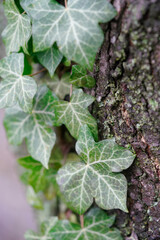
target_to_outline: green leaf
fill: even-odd
[[[33,158],[39,161],[47,168],[48,166],[48,162],[50,157],[51,151],[55,143],[56,137],[55,133],[53,131],[50,126],[54,126],[53,125],[55,118],[53,103],[56,99],[48,89],[46,86],[40,86],[36,95],[34,99],[34,104],[32,113],[30,114],[22,112],[20,109],[9,109],[6,114],[4,121],[4,125],[6,129],[8,139],[11,144],[19,145],[25,137],[27,146],[29,152]]]
[[[120,209],[127,212],[126,204],[127,186],[127,182],[125,177],[121,174],[112,172],[118,172],[123,170],[129,167],[132,163],[134,159],[134,155],[129,150],[124,148],[117,145],[113,139],[105,140],[97,143],[95,142],[89,129],[87,126],[82,126],[76,146],[76,150],[82,160],[81,162],[75,162],[67,164],[59,170],[57,178],[58,183],[61,191],[64,196],[67,203],[71,209],[80,214],[83,214],[91,205],[94,199],[98,206],[102,208],[107,210],[112,209]]]
[[[96,120],[92,117],[87,108],[89,105],[93,103],[94,99],[92,96],[83,93],[83,92],[80,88],[79,90],[75,90],[72,95],[70,102],[64,101],[55,101],[54,103],[55,111],[57,119],[57,123],[58,125],[62,124],[66,124],[65,125],[73,137],[77,139],[79,135],[80,128],[85,124],[87,124],[91,130],[96,140],[97,140],[98,137],[97,126]]]
[[[60,52],[55,44],[54,45],[54,46],[47,50],[43,52],[40,52],[36,54],[38,59],[43,66],[49,71],[51,77],[53,77],[55,71],[57,67],[61,61],[63,56]]]
[[[38,196],[34,191],[34,190],[30,185],[27,189],[27,200],[30,205],[35,208],[41,210],[39,209],[43,209],[43,204],[41,200]]]
[[[81,0],[69,0],[66,8],[59,4],[54,0],[37,0],[33,3],[24,0],[21,2],[24,9],[32,16],[33,22],[33,44],[35,52],[44,50],[50,48],[56,41],[60,50],[67,58],[87,67],[92,67],[93,65],[96,54],[103,41],[104,36],[102,31],[98,23],[100,22],[102,23],[110,21],[116,14],[116,12],[112,5],[105,0],[86,0],[84,4],[82,4]]]
[[[70,76],[68,73],[64,73],[60,80],[59,77],[55,74],[53,78],[49,78],[43,79],[42,80],[60,99],[64,99],[64,97],[70,93],[70,84],[69,80]]]
[[[26,187],[28,184],[29,174],[31,174],[27,171],[25,172],[22,174],[21,173],[20,179],[24,185],[25,183]]]
[[[30,231],[26,232],[25,237],[26,240],[30,240],[34,239],[37,240],[35,239],[40,240],[50,240],[48,239],[52,240],[53,239],[49,237],[50,232],[53,227],[54,229],[55,224],[57,223],[58,219],[57,217],[51,217],[50,219],[44,222],[43,223],[41,226],[41,234],[38,234],[38,235],[32,231]]]
[[[68,60],[65,56],[62,61],[62,64],[63,62],[64,66],[69,67],[71,66],[71,62],[72,61]]]
[[[84,68],[78,65],[73,65],[72,70],[72,74],[70,78],[70,83],[78,87],[86,87],[90,88],[94,87],[96,82],[95,83],[95,79],[91,76],[87,74],[87,70]]]
[[[3,58],[0,62],[0,76],[4,79],[0,84],[0,108],[9,107],[16,105],[16,103],[19,103],[20,107],[26,112],[30,112],[32,110],[32,106],[33,98],[36,92],[37,88],[37,86],[35,82],[32,77],[26,76],[22,76],[24,68],[24,55],[21,53],[14,53],[7,57]]]
[[[59,221],[55,218],[53,218],[47,222],[47,221],[43,224],[41,228],[42,230],[42,234],[38,235],[31,231],[28,231],[25,235],[25,239],[28,240],[35,240],[33,239],[41,240],[45,240],[49,239],[54,240],[113,240],[122,240],[122,238],[119,231],[115,228],[109,228],[113,225],[115,218],[115,216],[107,216],[107,214],[103,211],[97,208],[93,208],[95,209],[91,209],[89,213],[84,217],[84,227],[82,230],[79,224],[74,224],[69,222],[65,220],[61,221]]]
[[[52,169],[47,170],[47,169],[43,167],[43,165],[39,162],[35,160],[31,157],[27,156],[29,157],[26,157],[18,159],[18,163],[22,166],[28,170],[28,175],[27,177],[28,185],[31,185],[35,191],[36,192],[38,192],[45,189],[48,183],[49,186],[50,181],[50,177],[55,178],[55,176],[57,172],[56,170]]]
[[[5,43],[6,47],[7,54],[9,54],[12,52],[18,52],[20,49],[20,47],[24,47],[25,48],[28,41],[31,36],[31,25],[30,18],[25,14],[20,14],[20,13],[15,4],[14,0],[5,0],[4,5],[5,14],[8,20],[8,26],[6,27],[2,33],[2,37]]]

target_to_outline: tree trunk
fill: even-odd
[[[124,172],[128,180],[128,203],[129,215],[118,211],[117,224],[123,233],[124,237],[134,233],[141,240],[156,240],[160,239],[160,175],[160,83],[160,7],[160,0],[115,0],[111,1],[118,11],[118,16],[109,25],[103,25],[105,36],[105,41],[97,58],[95,66],[95,77],[97,80],[97,85],[95,92],[91,92],[96,96],[97,102],[93,108],[94,114],[98,120],[100,136],[101,139],[115,136],[116,142],[123,146],[131,146],[137,156],[131,168]]]

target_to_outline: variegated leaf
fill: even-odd
[[[72,69],[72,73],[70,79],[70,83],[78,87],[86,87],[90,88],[94,87],[96,82],[95,83],[95,79],[91,76],[87,74],[87,70],[84,68],[78,65],[73,65]]]
[[[55,71],[57,67],[61,61],[63,56],[60,52],[55,44],[54,45],[54,46],[47,50],[42,52],[40,52],[36,54],[38,59],[43,66],[49,71],[51,77],[53,77]]]
[[[54,104],[55,111],[57,119],[57,123],[58,125],[62,124],[66,124],[65,125],[73,137],[78,138],[80,129],[84,124],[87,124],[91,130],[96,140],[98,139],[97,125],[96,121],[89,112],[87,108],[89,105],[93,103],[94,99],[92,96],[86,94],[80,89],[73,91],[73,93],[70,102],[64,101],[55,101]]]
[[[92,204],[94,199],[98,206],[106,210],[119,208],[127,213],[126,203],[127,189],[127,183],[126,178],[121,174],[112,172],[118,172],[123,170],[127,168],[131,165],[133,161],[135,156],[129,150],[119,146],[115,143],[113,139],[106,140],[96,143],[94,140],[89,128],[86,126],[82,126],[76,146],[76,150],[82,160],[81,162],[75,162],[67,164],[59,170],[57,178],[58,183],[66,201],[70,208],[79,214],[83,214]]]
[[[20,110],[10,111],[10,108],[7,112],[5,118],[4,123],[6,130],[8,139],[11,144],[17,145],[21,143],[24,138],[26,139],[28,150],[32,157],[37,160],[41,162],[44,166],[44,167],[48,168],[48,162],[50,157],[51,151],[55,143],[56,137],[54,132],[51,128],[53,125],[55,118],[54,108],[53,107],[53,103],[57,98],[53,97],[52,92],[48,90],[46,86],[40,86],[34,100],[34,106],[31,114],[25,113]]]
[[[82,4],[81,0],[68,0],[66,8],[55,1],[51,0],[36,0],[33,2],[26,0],[21,1],[23,7],[30,16],[32,16],[33,22],[33,44],[35,52],[45,50],[51,47],[56,41],[60,50],[67,58],[87,67],[92,67],[94,62],[95,57],[98,49],[101,45],[103,41],[103,33],[98,23],[100,22],[102,23],[110,21],[116,14],[115,10],[110,3],[105,0],[85,0],[84,4]]]
[[[20,47],[24,47],[25,48],[28,41],[31,36],[31,22],[29,17],[24,13],[20,14],[20,13],[14,1],[15,0],[5,0],[4,5],[5,14],[8,20],[8,24],[7,26],[2,33],[2,36],[5,43],[6,47],[7,54],[10,54],[12,52],[18,52],[20,49]]]
[[[26,112],[30,112],[32,110],[32,106],[33,98],[36,92],[37,88],[37,86],[35,82],[32,77],[26,76],[22,76],[24,68],[24,57],[23,53],[13,53],[11,55],[0,60],[0,75],[4,80],[1,81],[0,86],[0,108],[5,108],[13,106],[19,103],[20,107]]]
[[[79,224],[74,224],[69,222],[65,220],[61,221],[58,221],[57,218],[52,218],[44,223],[41,228],[42,229],[42,233],[38,235],[32,231],[28,231],[25,235],[25,239],[28,240],[35,240],[33,239],[42,240],[75,240],[122,240],[122,238],[119,231],[115,228],[109,228],[113,225],[115,218],[114,216],[107,216],[107,214],[101,210],[97,208],[93,208],[95,209],[91,209],[89,213],[84,217],[84,228],[82,229]]]

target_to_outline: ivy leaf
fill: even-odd
[[[53,103],[57,98],[53,96],[51,90],[50,92],[46,86],[40,86],[36,95],[34,99],[34,103],[33,110],[31,114],[25,113],[18,109],[14,111],[9,109],[6,114],[4,121],[4,125],[6,129],[8,139],[11,144],[17,145],[21,144],[22,141],[25,137],[26,141],[28,150],[32,157],[37,160],[41,162],[44,166],[44,167],[48,168],[48,162],[50,157],[51,151],[55,143],[56,137],[55,132],[54,134],[53,130],[49,127],[53,125],[55,118]]]
[[[5,0],[4,5],[5,14],[8,20],[8,25],[4,30],[2,33],[2,36],[5,43],[6,47],[7,54],[10,54],[12,52],[18,52],[20,49],[20,47],[24,47],[25,48],[28,41],[31,36],[31,25],[30,18],[25,14],[20,14],[20,13],[15,4],[14,0]]]
[[[53,227],[54,229],[55,224],[57,223],[58,219],[57,217],[51,217],[50,219],[42,223],[41,228],[41,234],[38,234],[38,235],[32,231],[30,231],[26,232],[25,237],[26,240],[30,240],[34,239],[41,240],[48,240],[48,238],[52,240],[52,238],[49,238],[50,232]]]
[[[54,178],[57,172],[55,169],[51,169],[47,170],[47,169],[43,167],[43,165],[39,162],[33,159],[33,158],[29,156],[27,157],[26,157],[18,159],[18,163],[22,166],[28,170],[28,175],[27,179],[28,181],[28,185],[31,185],[35,191],[36,192],[38,192],[45,189],[48,183],[49,184],[50,177]]]
[[[48,240],[46,239],[57,240],[90,240],[122,240],[122,238],[119,231],[115,228],[109,228],[113,225],[115,218],[115,216],[107,216],[107,214],[103,211],[97,208],[93,208],[95,209],[91,209],[89,213],[84,217],[84,228],[82,229],[79,224],[75,224],[71,223],[70,222],[65,220],[61,221],[59,221],[55,218],[53,218],[47,222],[44,223],[41,228],[42,230],[42,234],[37,236],[34,232],[30,231],[25,234],[25,239],[28,240],[34,240],[32,239],[43,240],[41,239]]]
[[[63,56],[60,52],[55,44],[54,45],[54,46],[47,50],[43,52],[40,52],[36,54],[39,61],[49,72],[51,77],[53,77],[55,71],[57,67],[61,61]]]
[[[127,212],[126,203],[127,187],[127,183],[126,178],[121,174],[112,172],[118,172],[129,167],[132,163],[134,159],[134,155],[129,150],[119,146],[111,139],[106,140],[96,143],[93,138],[89,129],[85,124],[81,129],[76,147],[76,150],[82,160],[81,162],[68,163],[63,167],[59,170],[57,178],[58,183],[61,191],[64,196],[67,203],[71,209],[80,214],[82,214],[90,207],[93,202],[93,197],[99,207],[107,210],[112,209],[120,209]]]
[[[64,101],[55,101],[54,104],[55,111],[57,119],[57,125],[65,124],[65,125],[73,137],[77,139],[79,135],[80,128],[85,124],[87,124],[91,130],[96,140],[97,140],[98,136],[97,129],[97,124],[95,119],[94,119],[86,108],[91,104],[93,103],[94,99],[92,96],[83,93],[82,89],[78,89],[73,92],[70,102]]]
[[[64,99],[64,97],[70,93],[70,84],[69,80],[70,76],[68,73],[64,73],[60,80],[59,77],[55,74],[53,78],[49,78],[45,79],[45,81],[42,79],[46,84],[60,99]]]
[[[81,2],[81,0],[69,0],[66,8],[59,4],[55,1],[51,0],[37,0],[32,3],[23,0],[22,5],[27,12],[32,16],[33,20],[33,46],[35,52],[44,50],[51,47],[56,41],[60,50],[67,58],[87,67],[92,67],[93,65],[96,54],[103,41],[104,36],[102,31],[98,23],[100,22],[102,23],[110,21],[116,14],[116,12],[112,5],[105,0],[86,0],[84,5]]]
[[[35,193],[34,189],[30,186],[28,186],[27,191],[27,200],[30,205],[35,208],[40,210],[43,209],[43,204],[41,200],[37,194]]]
[[[72,74],[70,78],[70,83],[78,87],[86,87],[91,88],[95,86],[95,79],[91,76],[87,74],[87,70],[79,65],[73,65],[72,70]]]
[[[9,107],[14,106],[18,102],[21,108],[26,112],[30,112],[32,108],[32,106],[33,98],[36,92],[37,88],[37,86],[35,82],[32,77],[26,76],[22,76],[24,68],[24,55],[21,53],[13,53],[11,55],[0,60],[0,76],[4,79],[0,84],[0,108]]]

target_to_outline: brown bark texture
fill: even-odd
[[[93,114],[98,120],[100,139],[108,138],[114,135],[117,143],[125,147],[130,146],[136,152],[136,158],[132,166],[124,173],[128,181],[128,203],[129,215],[117,210],[117,225],[122,231],[124,238],[129,239],[137,239],[136,236],[141,240],[156,240],[160,239],[160,160],[160,0],[115,0],[111,2],[116,8],[118,12],[117,16],[111,23],[102,25],[105,35],[104,43],[97,57],[94,74],[97,81],[97,87],[90,93],[95,96],[97,101],[93,107]],[[133,238],[126,238],[132,233]]]

